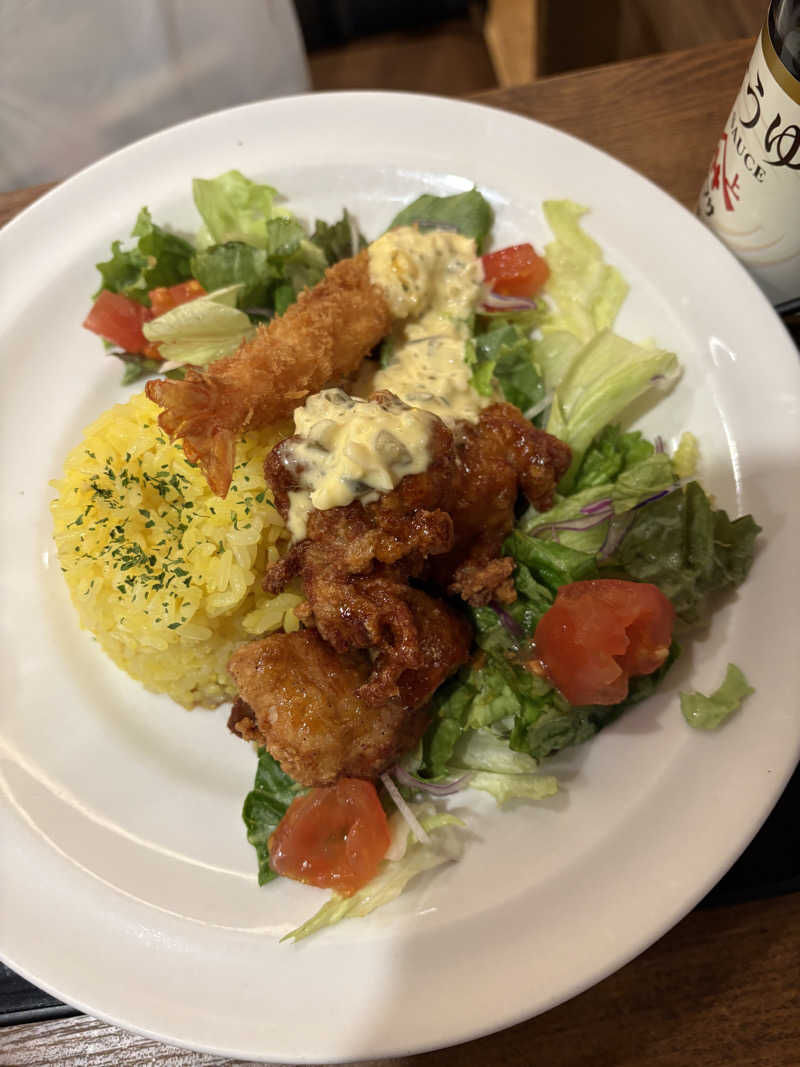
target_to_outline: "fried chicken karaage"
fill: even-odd
[[[415,668],[399,673],[396,696],[379,704],[367,703],[359,694],[371,671],[370,656],[364,651],[338,653],[313,628],[290,634],[276,634],[244,646],[235,653],[229,665],[240,694],[229,719],[229,728],[243,738],[265,745],[289,775],[304,786],[328,785],[340,776],[375,778],[418,742],[430,719],[424,707],[440,684],[468,659],[472,631],[466,621],[442,601],[408,587],[406,604],[420,642]]]
[[[410,582],[426,583],[477,606],[493,600],[508,602],[515,598],[511,574],[513,560],[499,557],[503,540],[513,526],[515,505],[521,489],[536,507],[549,507],[557,481],[571,462],[569,448],[530,424],[512,404],[494,404],[485,409],[476,425],[463,423],[454,432],[434,418],[429,442],[430,462],[425,472],[404,477],[395,488],[366,503],[356,500],[345,506],[311,511],[304,538],[293,546],[286,557],[266,570],[265,588],[277,593],[291,577],[300,576],[306,601],[297,612],[306,625],[315,627],[321,638],[341,656],[368,649],[372,657],[356,680],[355,698],[376,709],[397,700],[408,672],[418,671],[425,662],[427,636],[420,629],[419,592]],[[264,469],[280,513],[287,519],[293,495],[301,488],[303,472],[291,437],[273,448]],[[396,408],[397,399],[383,392],[372,398],[390,412]]]

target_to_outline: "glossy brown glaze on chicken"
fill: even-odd
[[[394,489],[365,504],[357,500],[345,506],[310,512],[305,537],[265,573],[264,588],[277,594],[291,578],[300,577],[306,601],[297,612],[307,629],[300,634],[277,634],[238,650],[229,664],[243,701],[232,715],[231,729],[264,744],[290,775],[303,784],[322,784],[342,775],[375,777],[421,736],[427,724],[426,705],[436,688],[468,659],[471,631],[456,598],[474,606],[514,600],[513,560],[501,555],[503,541],[512,528],[520,492],[538,509],[550,507],[557,482],[570,465],[571,451],[562,442],[531,425],[514,405],[499,403],[485,407],[476,424],[457,423],[454,432],[435,418],[429,442],[430,462],[425,472],[404,477]],[[300,488],[301,473],[294,464],[291,438],[275,446],[264,467],[280,515],[287,519],[291,492]],[[397,403],[390,393],[373,396],[378,403]]]

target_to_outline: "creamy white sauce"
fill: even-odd
[[[394,317],[400,320],[391,340],[391,357],[387,365],[375,374],[373,388],[389,390],[409,404],[431,412],[452,427],[457,420],[475,421],[488,400],[477,393],[470,384],[472,372],[465,359],[466,346],[470,339],[472,317],[480,295],[483,276],[481,261],[477,256],[474,240],[448,231],[419,232],[415,227],[402,227],[386,233],[369,247],[370,281],[382,288]]]
[[[424,472],[430,463],[429,439],[434,415],[451,427],[459,420],[474,422],[488,401],[471,387],[471,370],[465,359],[474,311],[481,292],[483,273],[473,240],[449,231],[420,232],[414,227],[401,227],[387,233],[369,246],[370,280],[382,289],[397,325],[390,340],[391,356],[386,366],[361,383],[366,390],[388,390],[399,399],[385,406],[332,388],[311,396],[294,413],[296,440],[284,446],[284,458],[300,486],[289,494],[288,528],[295,542],[304,539],[310,511],[344,506],[359,498],[365,504],[392,490],[404,476]]]
[[[433,421],[432,414],[397,401],[384,405],[351,396],[340,389],[328,389],[311,396],[294,412],[295,428],[300,439],[284,446],[285,461],[296,475],[300,488],[289,493],[288,529],[295,541],[305,538],[308,516],[313,509],[325,510],[346,505],[357,499],[367,503],[392,490],[404,476],[424,472],[430,461],[428,442]]]

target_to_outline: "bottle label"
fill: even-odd
[[[779,59],[765,24],[758,40],[739,93],[718,144],[697,205],[697,213],[753,274],[770,299],[776,302],[800,296],[800,82],[792,76]]]

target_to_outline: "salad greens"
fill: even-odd
[[[267,226],[272,219],[292,217],[287,210],[276,206],[277,190],[266,184],[259,184],[248,179],[235,169],[209,180],[194,178],[192,185],[193,199],[204,224],[197,236],[197,247],[203,249],[230,242],[244,243],[259,248],[267,248]]]
[[[282,204],[275,188],[257,183],[232,170],[210,180],[194,179],[192,196],[203,223],[193,243],[154,224],[147,208],[142,208],[131,235],[139,240],[126,250],[120,241],[113,241],[110,260],[97,264],[103,288],[150,307],[150,291],[195,279],[208,295],[179,306],[144,324],[142,333],[149,342],[156,343],[167,366],[202,366],[233,351],[258,323],[285,312],[304,288],[317,284],[329,266],[367,246],[353,218],[345,210],[340,220],[331,224],[318,220],[312,233]],[[124,385],[164,369],[161,361],[142,354],[115,350],[111,353],[126,364]]]
[[[680,693],[681,711],[688,724],[696,729],[709,730],[718,728],[732,713],[738,709],[745,698],[753,693],[754,689],[750,687],[740,668],[729,662],[723,684],[708,697],[698,692]]]
[[[674,354],[653,347],[636,345],[605,330],[596,335],[578,352],[555,390],[546,430],[569,444],[573,451],[572,465],[562,481],[562,492],[570,487],[585,452],[597,434],[607,425],[617,419],[630,404],[656,385],[669,388],[679,374],[678,363]]]
[[[597,334],[612,327],[629,287],[616,268],[606,264],[601,247],[581,228],[580,221],[588,209],[569,201],[546,201],[543,206],[544,216],[555,238],[544,250],[550,271],[547,290],[555,305],[553,314],[542,328],[545,334],[568,333],[584,345]],[[563,377],[568,366],[563,366],[558,376]]]
[[[674,453],[619,424],[633,401],[668,390],[681,373],[676,356],[649,343],[638,344],[614,334],[613,325],[629,287],[580,223],[586,209],[569,201],[548,201],[543,212],[554,238],[544,249],[550,276],[536,305],[495,314],[478,312],[465,353],[474,388],[485,397],[501,395],[533,422],[570,444],[574,458],[549,511],[524,510],[502,549],[513,561],[514,603],[470,608],[477,650],[470,663],[438,689],[431,703],[431,723],[417,751],[405,757],[398,780],[426,840],[417,840],[397,811],[391,816],[392,844],[374,880],[350,897],[334,895],[311,919],[286,936],[297,940],[345,918],[364,915],[397,896],[413,876],[460,855],[459,820],[415,798],[428,785],[447,791],[454,780],[487,792],[500,804],[517,799],[545,799],[559,788],[554,776],[540,773],[540,762],[558,751],[589,739],[632,705],[653,693],[681,651],[675,640],[664,663],[653,674],[631,678],[627,699],[613,706],[574,706],[532,666],[532,636],[563,585],[600,576],[654,584],[669,598],[683,627],[706,621],[714,596],[733,590],[748,575],[759,527],[749,514],[733,520],[713,504],[694,477],[698,459],[698,442],[685,432]],[[318,220],[312,233],[283,205],[275,189],[233,172],[193,183],[194,200],[203,224],[193,244],[156,226],[143,207],[132,234],[137,243],[126,250],[115,241],[109,261],[99,264],[103,287],[149,305],[149,290],[195,278],[208,294],[149,321],[143,331],[171,364],[202,366],[230,351],[262,321],[283,313],[304,287],[315,284],[328,266],[367,245],[347,211],[332,225]],[[243,817],[258,858],[259,885],[276,877],[269,864],[268,840],[294,798],[302,792],[264,748],[259,750],[254,786],[244,802]],[[448,227],[475,239],[479,251],[488,243],[494,212],[485,198],[475,189],[449,197],[422,196],[397,213],[390,226]],[[723,685],[713,694],[681,693],[681,711],[691,727],[717,728],[752,691],[739,668],[729,664]],[[132,366],[140,359],[149,374],[161,365],[138,354],[117,353]]]
[[[253,335],[255,330],[246,314],[235,307],[238,285],[231,285],[199,298],[180,305],[145,324],[142,330],[149,342],[159,342],[162,359],[173,364],[189,364],[203,366],[235,350],[241,341]]]
[[[446,197],[439,197],[428,194],[422,195],[398,213],[390,223],[388,229],[415,224],[422,230],[442,228],[449,228],[475,240],[478,252],[482,252],[487,242],[493,221],[493,211],[488,201],[474,188],[468,191]]]
[[[752,563],[755,539],[761,529],[749,514],[732,521],[723,509],[714,509],[698,482],[694,481],[638,510],[610,562],[614,574],[657,585],[672,602],[678,619],[687,625],[705,621],[710,613],[710,596],[731,590],[744,580]]]
[[[530,337],[530,329],[526,330],[516,321],[498,317],[490,320],[484,330],[476,333],[474,340],[474,350],[470,353],[473,369],[472,383],[475,389],[484,396],[491,396],[497,382],[506,400],[517,406],[528,417],[534,417],[542,408],[546,393],[543,377],[534,360],[534,344]]]
[[[191,277],[190,264],[193,248],[186,240],[165,230],[153,223],[148,208],[142,207],[130,236],[138,238],[134,246],[125,251],[120,240],[112,242],[110,260],[96,264],[102,280],[98,293],[104,289],[123,295],[149,307],[149,291],[155,287],[175,285]]]

